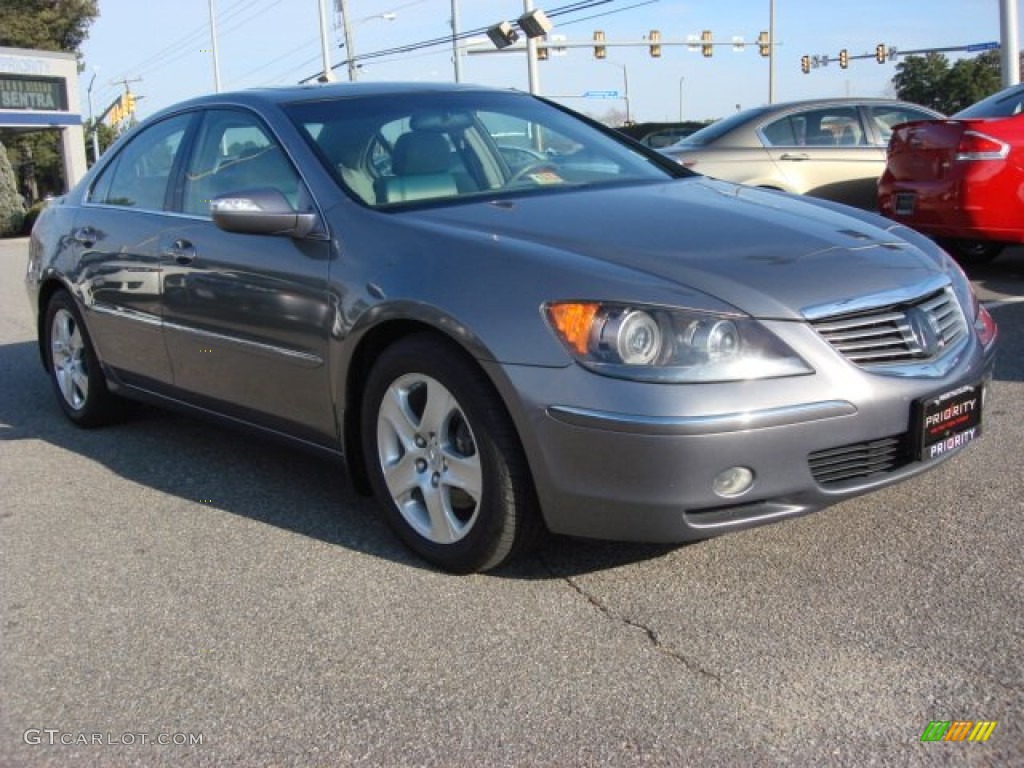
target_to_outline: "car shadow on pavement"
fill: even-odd
[[[237,515],[358,552],[425,570],[433,569],[403,547],[376,512],[375,502],[354,492],[341,462],[202,420],[153,407],[133,404],[125,421],[100,429],[81,429],[66,421],[39,361],[38,347],[33,341],[0,346],[0,441],[41,441],[100,464],[119,477],[161,493]],[[534,553],[493,572],[504,578],[539,579],[559,578],[660,556],[666,547],[582,541],[550,536]],[[42,475],[39,481],[70,482],[56,467],[52,476]]]

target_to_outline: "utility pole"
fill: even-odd
[[[459,33],[459,13],[458,0],[451,0],[452,51],[454,72],[454,78],[456,83],[462,82],[461,61],[458,45]]]
[[[337,0],[338,4],[338,9],[341,17],[347,63],[348,78],[350,82],[355,82],[358,78],[358,68],[355,58],[356,53],[354,49],[351,20],[347,10],[346,0]]]
[[[330,55],[327,16],[325,0],[318,0],[319,22],[321,49],[323,72],[319,79],[323,82],[332,82],[336,80],[332,69]]]
[[[214,82],[215,92],[219,93],[221,89],[217,41],[215,3],[214,0],[209,0],[210,31],[211,41],[211,49],[213,61],[214,75]]]

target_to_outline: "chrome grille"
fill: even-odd
[[[863,442],[815,452],[809,455],[808,461],[814,479],[823,486],[833,486],[852,479],[867,478],[871,476],[896,470],[910,462],[910,454],[906,435],[898,435],[867,442]]]
[[[967,322],[952,290],[948,287],[913,302],[875,308],[865,311],[822,318],[812,322],[812,326],[842,355],[857,365],[876,365],[926,361],[938,358],[967,335]]]

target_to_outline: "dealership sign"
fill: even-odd
[[[67,111],[68,107],[65,82],[63,78],[35,77],[6,74],[0,76],[0,109],[58,111]]]

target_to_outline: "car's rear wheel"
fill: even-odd
[[[1000,254],[1005,247],[1003,243],[979,240],[953,239],[942,240],[943,246],[959,261],[966,264],[983,264],[991,262]]]
[[[445,570],[460,573],[484,571],[497,566],[532,543],[540,524],[534,489],[521,446],[510,419],[489,380],[471,360],[443,340],[425,333],[398,341],[381,355],[368,377],[361,420],[362,438],[371,484],[389,524],[408,547],[424,559]]]
[[[119,401],[109,391],[89,336],[72,298],[64,291],[58,291],[51,297],[47,306],[44,325],[44,338],[47,345],[47,366],[58,401],[68,418],[79,426],[88,427],[97,426],[110,422],[118,415]]]

